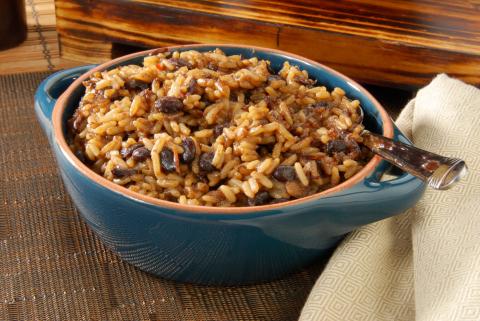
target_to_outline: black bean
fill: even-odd
[[[113,170],[112,168],[112,173],[115,179],[116,178],[123,178],[131,176],[137,173],[137,170],[133,169],[127,169],[116,167]]]
[[[166,97],[161,97],[156,100],[155,103],[155,108],[160,111],[164,113],[171,114],[176,113],[182,111],[184,106],[182,100],[179,100],[181,99],[175,97],[165,96]]]
[[[282,80],[282,77],[278,75],[274,74],[268,76],[268,81],[273,82],[271,81]]]
[[[192,162],[194,160],[196,152],[196,146],[192,138],[187,137],[182,140],[182,146],[184,150],[184,151],[181,155],[180,159],[182,163],[188,164]]]
[[[173,151],[169,148],[165,148],[161,151],[160,155],[161,163],[162,168],[167,172],[172,172],[176,170],[176,168]]]
[[[223,130],[224,128],[229,126],[229,124],[225,123],[223,124],[217,124],[213,129],[213,133],[215,138],[223,134]]]
[[[306,87],[314,85],[317,82],[314,80],[310,79],[303,76],[298,76],[298,75],[294,77],[294,80],[303,85],[308,86]]]
[[[282,182],[292,181],[293,180],[297,178],[296,173],[296,172],[293,166],[285,165],[281,165],[276,168],[276,169],[273,174],[274,177],[278,180]]]
[[[189,83],[187,93],[191,95],[196,93],[197,88],[197,83],[196,79],[194,79],[192,78]]]
[[[126,148],[122,148],[120,152],[123,158],[126,158],[130,156],[131,156],[132,152],[138,148],[142,147],[144,145],[141,143],[136,143]]]
[[[325,101],[322,101],[318,102],[312,105],[313,108],[325,108],[327,109],[331,107],[331,106],[330,102]]]
[[[219,67],[215,63],[211,62],[209,64],[208,62],[207,68],[214,71],[218,71]]]
[[[336,153],[345,152],[347,149],[347,145],[345,141],[337,139],[338,140],[332,140],[327,143],[327,150],[326,148],[327,153],[331,156]]]
[[[146,160],[150,155],[151,154],[149,150],[145,147],[141,147],[136,149],[132,152],[132,157],[135,161],[140,162]]]
[[[210,152],[209,153],[205,153],[201,154],[199,162],[199,166],[201,171],[208,173],[212,172],[216,170],[217,169],[213,166],[212,161],[214,157],[214,153]]]
[[[289,198],[277,198],[279,199],[274,199],[269,203],[272,204],[276,204],[284,202],[289,201]]]
[[[269,193],[264,191],[264,192],[257,193],[254,198],[249,198],[248,201],[248,205],[253,206],[257,206],[266,204],[270,201],[271,197],[270,197]]]
[[[130,79],[125,82],[125,88],[130,89],[137,89],[144,90],[150,87],[150,84],[141,80],[135,79]]]
[[[193,68],[192,64],[190,64],[187,60],[180,58],[171,58],[167,60],[177,68],[179,68],[185,66],[190,69]]]

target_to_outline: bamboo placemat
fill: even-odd
[[[74,62],[60,57],[60,51],[56,29],[55,5],[53,0],[25,0],[27,23],[27,39],[17,47],[6,50],[0,51],[0,74],[6,74],[32,72],[36,72],[50,70],[56,70],[75,66],[81,64],[81,62]]]
[[[0,76],[0,305],[0,320],[137,320],[184,321],[296,320],[309,292],[322,268],[321,262],[283,280],[253,286],[233,287],[211,287],[178,283],[157,278],[141,271],[121,261],[116,255],[105,248],[81,220],[63,186],[47,141],[36,121],[33,109],[33,98],[34,90],[47,73],[32,73]]]

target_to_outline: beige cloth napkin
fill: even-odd
[[[480,182],[478,174],[480,167],[480,90],[444,75],[439,75],[426,87],[420,90],[415,99],[410,102],[398,117],[397,124],[413,141],[418,147],[449,156],[463,158],[469,167],[469,176],[449,191],[436,191],[428,189],[420,202],[413,208],[398,216],[365,226],[350,234],[335,252],[313,288],[300,316],[300,321],[403,320],[431,321],[480,320]]]

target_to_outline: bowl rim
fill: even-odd
[[[293,58],[323,69],[332,75],[341,78],[357,89],[367,97],[379,112],[383,123],[383,136],[393,138],[394,129],[392,121],[388,114],[378,101],[363,87],[355,81],[335,70],[320,63],[298,55],[281,50],[254,46],[227,44],[192,44],[188,45],[169,46],[137,52],[113,59],[97,66],[78,77],[59,97],[52,112],[53,138],[62,153],[75,169],[93,182],[111,191],[135,201],[164,208],[191,213],[206,214],[249,214],[277,210],[288,207],[318,200],[328,195],[345,190],[357,184],[369,175],[382,160],[378,155],[374,155],[370,161],[356,174],[340,184],[324,191],[309,196],[280,203],[246,207],[219,207],[199,205],[187,205],[159,199],[132,191],[107,179],[93,171],[79,160],[70,149],[62,131],[62,117],[66,107],[67,99],[77,87],[93,73],[98,71],[102,71],[114,65],[133,58],[166,51],[190,49],[195,50],[204,47],[222,47],[246,49],[282,55],[288,58]]]

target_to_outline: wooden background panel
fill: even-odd
[[[56,0],[57,12],[57,24],[61,39],[63,57],[90,62],[110,60],[115,43],[147,47],[192,43],[234,43],[269,47],[290,51],[327,64],[360,81],[376,84],[400,86],[422,86],[437,73],[444,72],[474,84],[480,84],[480,19],[476,19],[480,9],[465,1],[448,2],[390,0],[377,3],[369,0],[325,1],[320,2],[303,0],[298,2],[257,0],[251,1],[222,1],[144,0],[122,1],[120,6],[117,0]]]
[[[364,39],[343,35],[333,35],[329,33],[323,33],[319,38],[318,33],[308,30],[302,30],[292,27],[285,27],[282,32],[279,49],[294,52],[299,48],[299,43],[308,44],[302,47],[301,54],[305,56],[325,64],[362,82],[390,86],[425,86],[437,73],[446,73],[470,83],[480,84],[480,57],[472,54],[464,54],[422,47],[407,46],[374,39]],[[315,44],[309,45],[311,39],[315,39]]]
[[[176,8],[166,7],[132,1],[124,2],[120,8],[117,0],[101,0],[94,3],[86,0],[61,0],[56,2],[57,10],[57,27],[61,35],[66,34],[89,38],[95,36],[100,40],[114,40],[119,42],[136,43],[146,45],[150,45],[158,43],[181,44],[196,42],[231,42],[233,34],[239,43],[254,44],[260,41],[269,47],[276,47],[278,25],[270,23],[265,23],[227,16],[204,14]],[[193,39],[200,39],[194,42]]]
[[[196,0],[192,1],[178,0],[134,0],[135,2],[166,6],[179,9],[183,8],[198,12],[243,18],[283,25],[303,27],[311,29],[320,30],[393,41],[401,40],[406,43],[445,49],[446,48],[464,52],[477,53],[480,45],[480,9],[467,1],[394,0],[384,1],[362,0],[326,1],[304,0],[299,1],[281,0],[277,1],[265,0],[240,1],[232,0]]]

